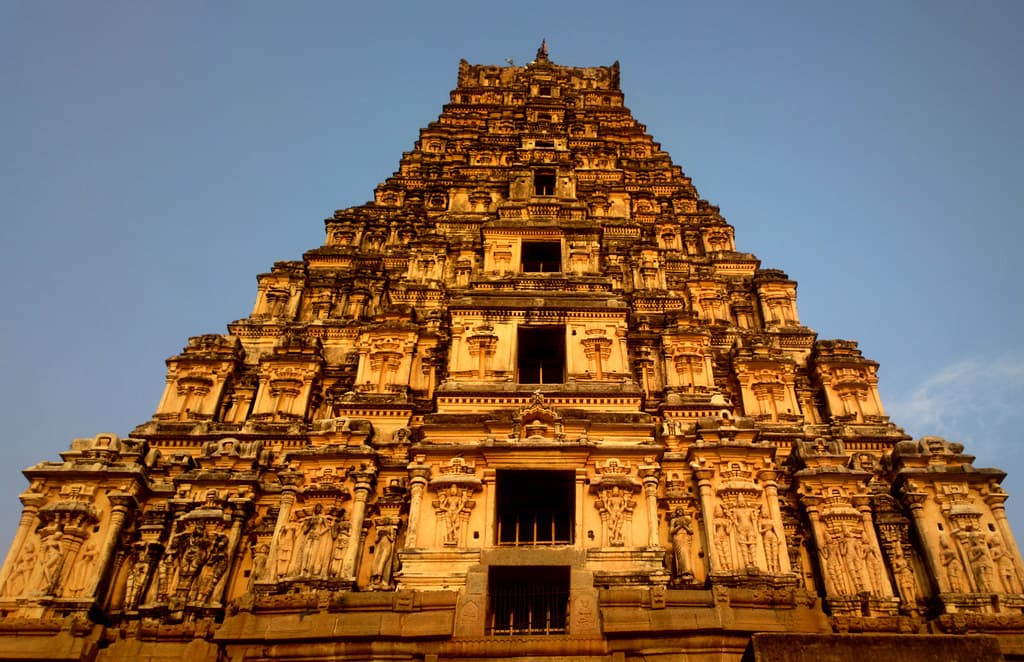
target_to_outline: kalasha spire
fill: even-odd
[[[548,51],[546,43],[546,39],[542,39],[542,42],[536,53],[536,62],[548,62]]]

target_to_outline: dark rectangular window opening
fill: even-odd
[[[570,569],[563,566],[491,566],[488,577],[489,603],[487,635],[492,636],[536,635],[554,635],[567,633]]]
[[[523,241],[521,249],[522,272],[558,272],[562,271],[561,260],[561,242],[543,242]]]
[[[556,176],[554,171],[550,170],[539,170],[534,172],[534,187],[535,195],[540,196],[553,196],[555,193],[555,180]]]
[[[573,472],[552,470],[498,470],[496,476],[496,502],[497,538],[499,545],[522,546],[545,545],[569,545],[573,543],[573,523],[575,508],[575,488]]]
[[[565,360],[565,331],[563,326],[556,327],[520,327],[518,331],[517,358],[518,384],[559,384],[564,382]]]

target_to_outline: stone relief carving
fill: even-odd
[[[672,542],[672,551],[674,564],[673,569],[677,579],[693,578],[690,557],[693,532],[693,517],[681,507],[677,507],[673,512],[669,524],[670,537]]]

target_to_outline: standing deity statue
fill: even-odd
[[[68,596],[81,596],[85,591],[96,570],[93,566],[95,560],[98,553],[95,543],[89,541],[78,555],[68,579]]]
[[[863,573],[862,560],[860,556],[861,548],[861,538],[862,532],[855,530],[851,530],[844,526],[840,531],[839,539],[836,543],[841,563],[852,583],[854,593],[860,593],[868,590]]]
[[[964,570],[963,565],[956,550],[952,548],[950,544],[945,537],[940,538],[941,554],[942,563],[946,570],[946,574],[951,592],[958,593],[964,592]]]
[[[669,526],[672,545],[675,574],[677,578],[692,577],[693,573],[690,567],[690,549],[693,532],[692,517],[678,506],[674,511],[670,520]]]
[[[731,570],[733,565],[732,559],[731,548],[730,522],[723,509],[720,504],[716,504],[714,512],[714,541],[716,553],[721,569],[725,571]]]
[[[984,534],[977,530],[975,526],[971,523],[965,536],[967,547],[968,560],[974,578],[977,591],[984,593],[994,592],[996,589],[994,581],[994,569],[987,542]]]
[[[331,557],[331,550],[333,539],[331,535],[331,522],[323,513],[323,504],[317,503],[314,507],[313,512],[302,520],[300,532],[304,538],[299,550],[298,575],[303,576],[322,576]]]
[[[906,558],[897,545],[892,562],[892,568],[895,579],[901,600],[908,607],[912,608],[916,606],[917,592],[916,587],[916,583],[913,572]]]
[[[347,576],[352,570],[344,567],[344,559],[350,540],[350,533],[351,523],[343,520],[344,511],[341,511],[338,517],[332,525],[331,531],[331,535],[334,541],[334,545],[332,551],[328,570],[329,576],[333,577],[342,576]]]
[[[434,502],[435,507],[440,509],[444,528],[443,544],[449,546],[458,545],[461,526],[461,516],[467,500],[465,493],[458,486],[453,484],[449,488],[438,493],[438,500]]]
[[[618,485],[604,491],[602,497],[607,515],[608,545],[613,546],[622,546],[624,542],[623,528],[626,505],[626,497]]]
[[[22,595],[29,586],[36,568],[37,556],[35,544],[30,539],[25,544],[6,583],[4,594],[13,597]]]
[[[737,503],[729,510],[729,516],[732,523],[742,560],[746,567],[751,568],[756,567],[756,554],[757,540],[759,533],[759,511],[755,505],[747,503],[745,495],[741,492],[737,497]]]
[[[222,577],[225,573],[229,564],[228,551],[228,537],[219,533],[215,538],[208,558],[195,588],[195,595],[202,604],[208,604],[216,594],[215,590],[219,584]]]
[[[126,591],[124,601],[124,609],[130,611],[136,609],[141,598],[150,565],[148,556],[144,547],[139,546],[133,553],[126,580]]]
[[[393,525],[386,525],[378,527],[370,578],[371,588],[380,589],[390,589],[395,540],[397,535],[397,527]]]
[[[1012,557],[1003,544],[998,536],[993,535],[988,543],[990,555],[996,567],[999,577],[1004,589],[1008,593],[1021,593],[1021,587],[1019,577]]]
[[[288,525],[281,530],[280,537],[278,544],[276,563],[277,578],[284,578],[292,576],[294,573],[293,565],[296,558],[294,554],[295,540],[297,532],[294,526]]]
[[[250,574],[250,590],[254,583],[265,579],[268,567],[270,547],[268,543],[262,543],[252,548],[252,568]]]
[[[843,561],[839,546],[834,537],[827,531],[822,531],[822,537],[821,556],[824,562],[826,574],[833,586],[834,591],[838,595],[847,595],[849,592],[843,570]]]
[[[762,506],[760,521],[761,536],[766,558],[767,570],[772,573],[776,573],[780,572],[779,550],[779,538],[770,512],[766,506]]]
[[[883,591],[882,565],[877,551],[866,535],[861,532],[857,539],[859,547],[859,554],[867,579],[867,589],[876,595],[882,595]]]
[[[42,542],[42,557],[39,569],[40,577],[36,585],[38,593],[42,595],[53,595],[57,589],[60,581],[64,563],[64,551],[62,541],[63,533],[58,530],[47,536]]]

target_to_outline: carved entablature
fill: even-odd
[[[704,249],[706,253],[711,253],[730,252],[735,251],[734,230],[730,225],[717,225],[709,227],[703,229],[701,237]]]
[[[415,329],[382,328],[378,330],[369,331],[361,335],[358,343],[359,365],[356,377],[356,390],[361,394],[404,395],[408,387],[411,372],[413,351],[416,345],[417,333]]]
[[[894,483],[902,501],[911,513],[916,532],[925,549],[930,572],[936,578],[942,602],[948,610],[989,612],[1024,606],[1024,569],[1017,544],[1006,517],[1004,505],[1007,496],[999,484],[1006,475],[997,469],[974,468],[974,457],[963,453],[963,445],[937,437],[926,437],[896,444],[892,454],[892,463],[896,476]],[[1001,595],[998,603],[977,596],[991,594]]]
[[[799,321],[796,303],[796,282],[788,279],[783,272],[775,270],[760,270],[755,279],[762,318],[766,327],[770,329],[780,327],[799,326]]]
[[[843,340],[816,341],[812,355],[813,373],[823,390],[830,415],[834,421],[860,423],[882,423],[887,421],[878,391],[877,362],[863,358],[856,342]]]
[[[295,319],[304,285],[304,276],[302,263],[278,262],[271,273],[259,274],[257,296],[252,315],[252,320],[285,321]]]
[[[224,393],[225,384],[244,359],[244,352],[237,338],[211,334],[191,338],[182,353],[167,360],[168,371],[165,390],[154,417],[159,421],[211,420],[215,418]]]
[[[281,337],[271,356],[261,358],[259,370],[259,387],[253,407],[252,418],[258,421],[299,421],[306,417],[312,391],[321,378],[323,362],[321,345],[319,339],[289,334]]]
[[[666,386],[688,392],[703,392],[714,388],[713,355],[711,344],[711,337],[709,333],[683,328],[666,332],[662,337],[665,361]]]
[[[796,397],[795,387],[797,368],[794,361],[780,351],[763,344],[758,344],[752,347],[743,347],[736,350],[733,360],[735,375],[741,389],[744,412],[757,421],[767,423],[790,422],[798,422],[803,420]]]

